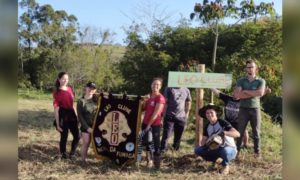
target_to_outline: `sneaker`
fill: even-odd
[[[214,164],[215,164],[215,168],[218,169],[221,164],[223,161],[224,160],[220,157],[218,158],[217,158]]]
[[[219,169],[221,164],[223,161],[223,159],[219,157],[219,158],[216,159],[216,160],[212,165],[210,169],[213,170],[218,170]]]
[[[152,168],[153,166],[153,161],[151,160],[149,161],[147,161],[147,166],[148,168]]]
[[[223,168],[221,170],[221,174],[226,175],[230,174],[229,173],[229,165],[225,165],[227,166],[223,166]]]
[[[216,159],[215,163],[220,164],[223,162],[223,159],[220,157]]]
[[[60,159],[67,159],[67,154],[66,153],[62,153]]]
[[[89,164],[85,161],[87,160],[82,160],[81,162],[80,160],[80,165],[83,167],[85,167]]]
[[[180,145],[178,144],[176,145],[174,145],[172,146],[174,151],[179,151]]]
[[[257,159],[261,159],[261,154],[259,153],[254,153],[254,158]]]
[[[76,155],[70,155],[69,158],[70,160],[75,161],[76,159]]]

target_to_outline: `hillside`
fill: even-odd
[[[106,44],[102,45],[96,44],[87,43],[85,44],[78,44],[80,47],[85,48],[95,48],[95,49],[100,47],[102,50],[107,51],[111,53],[111,58],[113,61],[117,61],[121,59],[125,53],[126,49],[126,46],[118,45],[114,45]]]

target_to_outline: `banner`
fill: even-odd
[[[232,75],[230,74],[214,73],[210,73],[190,72],[177,72],[169,71],[168,80],[168,87],[177,87],[198,88],[214,88],[227,89],[231,87],[232,81]]]
[[[104,159],[110,158],[118,164],[123,164],[125,163],[130,164],[135,162],[137,154],[137,138],[140,127],[141,119],[140,121],[141,109],[141,98],[137,97],[128,99],[128,97],[124,96],[115,97],[110,94],[109,96],[105,96],[101,94],[98,100],[98,109],[95,118],[93,127],[92,140],[93,147],[97,158]]]

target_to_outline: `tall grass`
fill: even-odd
[[[18,89],[18,98],[21,99],[29,99],[46,100],[51,100],[52,98],[52,93],[50,92],[46,92],[42,90],[32,89]]]

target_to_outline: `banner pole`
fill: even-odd
[[[138,97],[138,95],[128,95],[126,94],[127,97]],[[114,96],[122,96],[125,94],[111,94]],[[110,93],[104,92],[102,93],[106,96],[110,95],[108,94]],[[147,96],[142,96],[140,97],[144,98]]]

